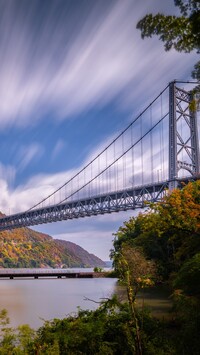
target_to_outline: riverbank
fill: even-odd
[[[166,286],[164,285],[160,285],[154,287],[143,289],[139,292],[136,298],[136,306],[140,309],[147,309],[151,312],[152,316],[156,317],[158,319],[162,319],[169,320],[173,318],[173,314],[172,309],[173,303],[170,289]],[[117,294],[120,301],[124,301],[126,302],[128,301],[126,287],[124,286],[119,285],[118,288],[118,292]]]

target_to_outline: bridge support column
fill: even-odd
[[[190,108],[190,125],[191,137],[192,155],[192,160],[194,163],[194,168],[193,166],[194,174],[200,174],[200,160],[199,141],[198,129],[197,118],[197,108],[195,104],[194,106],[194,110],[191,110]],[[190,101],[194,100],[195,98],[192,94],[190,97]]]
[[[171,190],[177,187],[178,174],[181,169],[185,170],[195,177],[195,176],[200,173],[199,140],[198,134],[197,115],[195,105],[191,105],[193,98],[193,94],[180,88],[176,87],[176,83],[172,82],[169,86],[169,189]]]
[[[169,86],[169,182],[169,189],[172,190],[177,187],[177,180],[176,182],[177,176],[177,150],[176,133],[177,129],[176,112],[176,107],[175,86],[175,82],[171,82]]]

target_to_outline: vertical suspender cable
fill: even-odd
[[[117,189],[117,182],[116,167],[116,162],[114,165],[114,173],[113,171],[114,175],[114,181],[115,187],[114,185],[115,192]],[[115,141],[114,142],[114,163],[116,159],[116,154]]]
[[[133,188],[135,184],[134,169],[134,153],[133,138],[133,125],[131,125],[131,142],[132,150],[131,148],[132,163],[132,179],[131,177],[132,183],[132,188]]]
[[[128,154],[124,153],[124,165],[123,170],[124,168],[124,189],[126,189],[126,174],[127,176],[126,172],[127,174],[126,168],[127,170],[126,158],[127,160],[127,155]]]
[[[91,164],[91,176],[90,174],[91,178],[90,180],[92,180],[93,174],[93,161]],[[92,183],[93,185],[92,181],[89,185],[90,185],[90,198],[92,194]]]
[[[108,162],[107,149],[106,150],[106,169],[105,176],[106,184],[105,182],[106,193],[108,193],[108,171],[107,166],[108,168]]]
[[[73,178],[71,181],[71,193],[73,193]],[[72,195],[72,199],[73,201],[73,197]]]
[[[41,205],[41,203],[48,200],[50,196],[53,197],[54,193],[55,193],[61,188],[65,185],[70,185],[71,180],[78,174],[82,172],[88,167],[91,165],[91,162],[96,160],[98,158],[96,157],[91,161],[76,174],[71,178],[67,181],[59,188],[50,195],[45,198],[41,201],[30,208],[25,212],[27,212],[36,208]],[[127,131],[130,127],[131,125],[138,121],[141,116],[148,110],[149,106],[149,105],[130,123],[127,128],[117,136],[106,148],[104,148],[100,154],[102,155],[108,147],[110,147],[113,143],[113,141],[115,141],[120,137],[121,137],[123,133]],[[155,102],[160,95],[158,95],[152,102],[152,103]],[[167,89],[169,85],[167,85],[162,92],[165,92]],[[70,191],[70,186],[69,188],[69,193]],[[64,199],[67,199],[67,195],[66,198]],[[85,186],[85,185],[86,184],[82,185]],[[61,200],[60,202],[62,202]]]
[[[165,176],[165,168],[164,163],[165,165],[164,150],[164,129],[163,125],[164,125],[163,121],[161,121],[161,146],[162,162],[161,166],[162,172],[162,178],[164,181],[166,177]],[[161,95],[161,117],[163,117],[163,105],[162,92]]]
[[[150,153],[151,157],[150,155],[151,167],[151,183],[155,182],[153,181],[154,179],[154,171],[153,156],[153,131],[154,130],[151,130],[150,134]],[[153,126],[152,117],[152,104],[150,107],[150,124],[151,128],[152,129]]]
[[[78,174],[77,181],[78,190],[77,199],[79,199],[79,175],[81,174]]]
[[[84,186],[86,183],[85,179],[86,181],[85,174],[85,167],[84,169]],[[84,195],[85,195],[85,191],[84,190]],[[85,197],[86,197],[87,196],[85,196]]]
[[[144,182],[144,178],[143,163],[143,140],[142,138],[140,143],[141,147],[141,164],[142,180],[141,184],[142,186]],[[141,137],[143,136],[143,132],[142,121],[142,115],[140,118],[140,133]]]
[[[116,165],[116,189],[118,192],[119,188],[119,174],[118,167],[119,165],[118,160],[117,158]]]
[[[100,188],[99,179],[100,181],[99,172],[99,167],[100,165],[99,158],[98,156],[97,165],[97,171],[98,175],[97,182],[97,195],[101,194],[100,193]]]
[[[159,153],[160,151],[160,179],[162,182],[164,174],[162,173],[164,173],[163,164],[163,152],[162,154],[163,146],[163,123],[161,120],[161,125],[159,130],[160,142]],[[162,102],[162,94],[160,95],[161,99],[160,103],[161,111],[161,118],[163,117]]]
[[[123,174],[122,188],[124,188],[125,184],[125,175],[124,160],[124,133],[122,136],[122,155],[123,153],[122,160],[122,168],[121,166]]]

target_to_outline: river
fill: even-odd
[[[11,326],[16,327],[22,324],[28,324],[33,328],[37,328],[43,324],[43,320],[49,320],[55,318],[63,318],[67,315],[76,312],[78,306],[82,309],[94,309],[98,307],[98,303],[103,298],[111,297],[112,294],[117,292],[117,279],[111,278],[72,279],[62,279],[53,278],[49,279],[28,279],[0,280],[0,309],[7,309],[11,324]]]
[[[34,279],[0,279],[0,309],[7,308],[11,326],[16,327],[22,324],[27,324],[36,329],[44,324],[44,320],[50,320],[54,318],[63,318],[70,314],[75,314],[79,307],[85,310],[87,309],[92,310],[96,309],[102,299],[109,298],[115,293],[122,299],[125,299],[126,292],[125,287],[119,286],[116,278],[76,278],[72,279],[64,278],[60,279],[56,278],[42,278]],[[171,317],[169,312],[172,306],[172,302],[169,291],[159,286],[158,288],[148,289],[138,294],[137,301],[138,306],[143,308],[144,304],[149,307],[153,315],[159,318],[167,317]],[[92,271],[92,269],[70,269],[73,271]]]

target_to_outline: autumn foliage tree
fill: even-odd
[[[115,235],[114,244],[114,248],[111,254],[114,264],[117,269],[119,255],[123,250],[124,245],[128,244],[133,248],[141,248],[147,260],[154,260],[157,264],[162,276],[168,278],[170,274],[178,271],[184,262],[192,258],[195,254],[200,252],[200,180],[190,183],[181,190],[177,189],[164,198],[161,203],[151,205],[148,211],[144,213],[140,213],[137,217],[133,217],[122,226]]]
[[[135,293],[141,287],[148,285],[152,279],[159,281],[167,282],[171,286],[175,301],[174,305],[177,316],[176,320],[179,331],[180,339],[178,353],[195,354],[198,349],[198,341],[194,341],[193,334],[200,332],[200,289],[199,285],[200,269],[200,180],[192,183],[189,183],[180,190],[176,189],[167,195],[162,202],[156,204],[152,204],[147,211],[131,218],[121,226],[115,235],[114,244],[114,248],[111,253],[114,266],[120,277],[127,277],[126,281],[128,288],[128,293],[129,303],[135,302]],[[153,264],[157,269],[157,275],[153,271]]]

